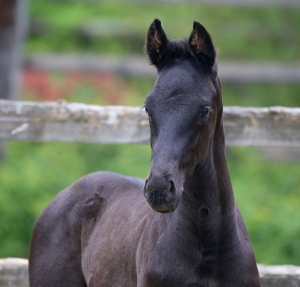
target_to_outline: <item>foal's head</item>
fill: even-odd
[[[161,26],[161,22],[156,19],[149,28],[145,48],[151,63],[157,68],[158,77],[152,90],[145,102],[145,109],[149,116],[151,134],[152,166],[144,188],[144,194],[149,204],[154,210],[165,213],[174,211],[179,203],[182,194],[185,181],[191,176],[197,164],[206,159],[210,152],[216,127],[220,125],[222,114],[222,107],[220,83],[217,74],[217,66],[215,61],[216,53],[209,34],[200,23],[194,22],[193,29],[189,39],[178,41],[169,41]]]

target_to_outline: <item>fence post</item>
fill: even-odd
[[[0,99],[18,100],[20,97],[21,82],[22,66],[22,48],[27,26],[27,0],[0,0]],[[4,142],[0,142],[0,161],[4,156]]]

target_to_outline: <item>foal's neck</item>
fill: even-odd
[[[184,221],[189,230],[195,230],[191,233],[200,242],[202,253],[207,255],[208,260],[217,260],[218,256],[231,250],[237,241],[238,233],[237,215],[238,211],[235,204],[233,192],[226,159],[223,126],[221,125],[219,130],[219,134],[215,134],[212,146],[206,158],[200,163],[196,167],[193,174],[185,186],[184,194],[180,208],[179,215]],[[224,247],[221,253],[220,246]]]
[[[205,159],[198,163],[191,177],[186,184],[185,188],[185,192],[187,195],[187,199],[192,207],[205,213],[214,213],[216,212],[227,213],[233,210],[235,205],[233,192],[225,154],[225,146],[223,130],[223,126],[221,124],[214,137],[211,147]]]

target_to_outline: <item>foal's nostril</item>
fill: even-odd
[[[175,191],[175,185],[173,181],[171,181],[169,182],[170,186],[169,190],[173,192]]]
[[[169,181],[169,184],[168,189],[166,193],[164,201],[168,203],[174,201],[175,191],[175,186],[173,181]]]
[[[144,187],[147,191],[148,187],[148,180],[146,180],[145,183]]]
[[[146,180],[145,185],[146,190],[150,192],[153,191],[164,191],[164,192],[169,190],[170,188],[170,184],[166,177],[153,177],[153,176]]]
[[[171,191],[172,187],[172,183],[173,182],[169,181],[167,191]]]

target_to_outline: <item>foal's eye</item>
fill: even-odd
[[[201,109],[200,113],[199,114],[200,118],[203,119],[207,119],[209,115],[210,111],[210,109],[206,107],[206,108]]]
[[[148,115],[148,110],[147,106],[144,106],[145,111]]]

